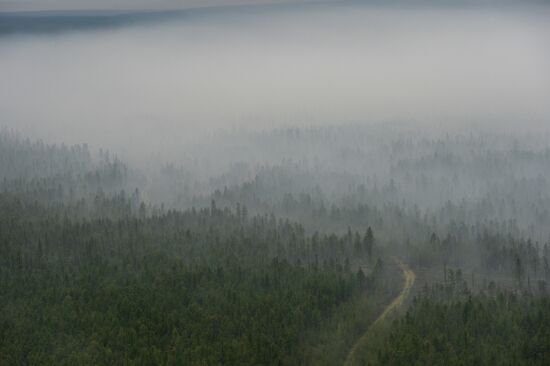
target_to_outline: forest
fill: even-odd
[[[550,67],[550,4],[540,0],[473,1],[397,0],[0,0],[0,366],[114,365],[173,366],[529,366],[550,365]]]
[[[204,179],[197,170],[209,166],[165,164],[157,168],[132,167],[110,152],[85,145],[53,145],[5,131],[0,136],[0,223],[1,363],[8,365],[140,364],[189,365],[243,364],[252,365],[331,365],[344,363],[352,348],[403,287],[403,275],[395,258],[405,261],[418,278],[404,304],[390,314],[373,341],[353,358],[355,364],[389,365],[432,364],[507,364],[544,365],[549,359],[550,343],[547,283],[550,278],[550,243],[535,239],[547,236],[548,169],[550,154],[530,140],[512,139],[493,150],[484,150],[491,136],[397,140],[370,148],[391,151],[385,177],[380,166],[360,172],[356,164],[368,155],[358,147],[352,153],[339,147],[338,135],[347,140],[350,131],[292,130],[239,136],[250,144],[280,144],[312,154],[330,136],[335,139],[333,159],[311,164],[306,159],[259,164],[244,159],[238,164],[229,163],[220,175]],[[457,200],[422,195],[427,185],[432,193],[446,190],[445,170],[464,172],[450,184],[479,187],[477,197],[465,196]],[[509,166],[510,170],[489,170],[496,164]],[[377,133],[353,127],[352,133]],[[532,198],[522,196],[526,185]]]

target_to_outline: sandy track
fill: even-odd
[[[352,366],[357,364],[358,352],[365,347],[367,347],[372,334],[377,325],[381,323],[394,311],[401,307],[409,295],[411,289],[414,284],[416,277],[415,273],[403,262],[396,258],[395,260],[403,272],[404,282],[403,288],[397,297],[386,307],[382,313],[359,339],[353,346],[345,360],[344,366]]]

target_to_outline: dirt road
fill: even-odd
[[[415,273],[404,263],[400,259],[395,259],[402,271],[405,280],[403,288],[397,297],[386,307],[382,313],[354,345],[348,355],[344,363],[344,366],[352,366],[357,365],[358,351],[368,346],[369,340],[373,332],[379,324],[383,322],[392,312],[398,309],[402,305],[409,295],[411,289],[415,281],[416,277]]]

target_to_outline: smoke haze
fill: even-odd
[[[397,122],[415,126],[442,126],[446,128],[479,126],[519,129],[547,126],[550,115],[550,27],[547,7],[519,8],[432,8],[386,7],[343,3],[339,4],[294,5],[187,11],[176,17],[147,24],[85,30],[77,29],[51,33],[3,35],[0,39],[0,102],[2,125],[30,136],[57,142],[85,142],[122,151],[134,156],[160,152],[177,154],[182,144],[197,141],[198,136],[232,128],[267,129],[283,126],[303,126]]]

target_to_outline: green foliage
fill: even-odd
[[[301,337],[306,329],[318,328],[323,319],[329,315],[337,305],[351,297],[354,285],[353,277],[332,271],[317,272],[286,264],[274,263],[261,270],[226,268],[213,271],[207,268],[191,270],[178,266],[177,262],[163,257],[142,263],[148,269],[127,274],[101,271],[73,274],[69,278],[48,270],[26,276],[13,277],[2,286],[2,292],[9,300],[2,303],[0,363],[13,365],[22,364],[208,364],[300,364]]]
[[[549,297],[492,290],[473,295],[464,290],[449,296],[448,291],[443,292],[439,289],[416,299],[405,317],[394,322],[386,341],[379,351],[376,364],[385,365],[548,365],[550,358],[550,301]]]
[[[130,216],[124,219],[73,220],[41,206],[13,199],[12,195],[0,195],[0,364],[66,365],[81,364],[249,364],[300,364],[304,360],[307,337],[320,329],[323,321],[330,318],[339,307],[365,291],[372,278],[358,275],[349,268],[349,257],[353,252],[353,244],[344,236],[306,236],[300,225],[276,220],[269,216],[247,218],[227,210],[218,210],[213,203],[211,209],[170,212],[144,217]]]

